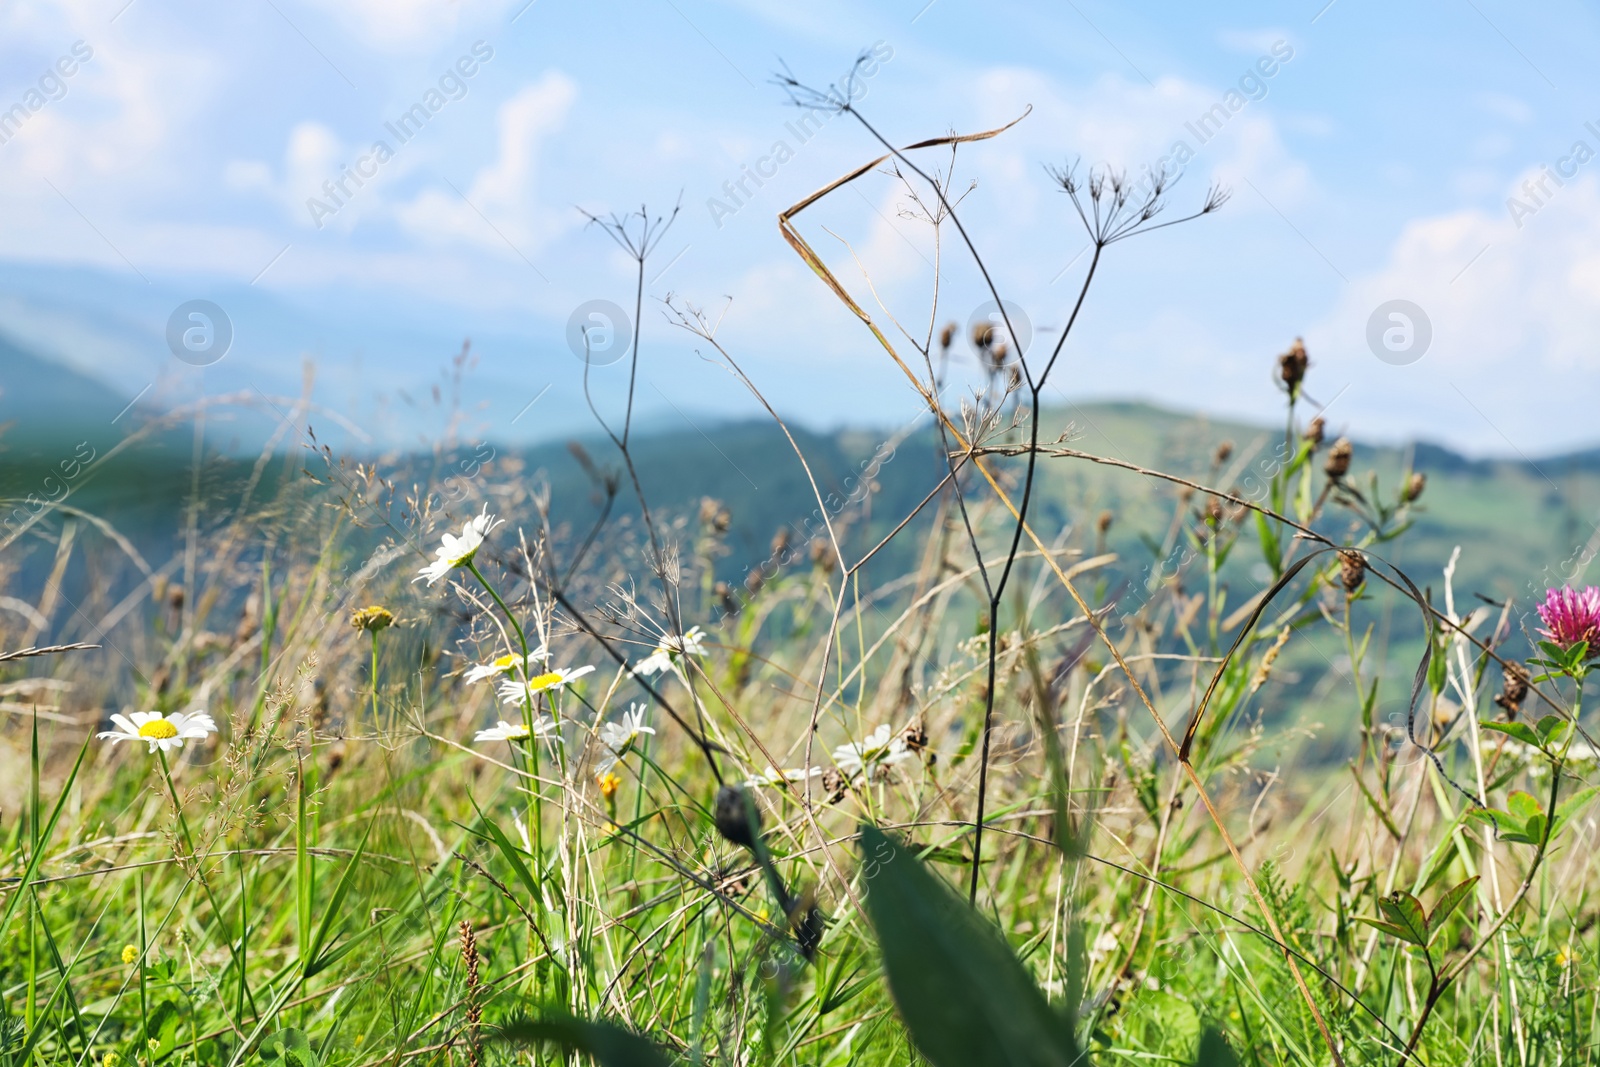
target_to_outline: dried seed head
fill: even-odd
[[[1423,494],[1426,484],[1426,475],[1422,472],[1413,472],[1409,478],[1401,497],[1405,503],[1411,503],[1417,500]]]
[[[1232,441],[1223,441],[1217,447],[1215,453],[1213,462],[1215,467],[1220,467],[1230,459],[1233,453],[1234,447]]]
[[[1298,336],[1288,350],[1278,357],[1279,376],[1292,396],[1298,395],[1298,390],[1305,376],[1309,363],[1308,356],[1302,340]]]
[[[847,782],[843,775],[838,769],[829,767],[825,772],[822,778],[822,785],[825,796],[825,803],[832,805],[837,803],[845,797],[847,789]]]
[[[787,553],[791,543],[791,536],[788,528],[781,528],[773,536],[770,543],[770,554],[775,558],[783,556]]]
[[[1513,717],[1521,710],[1521,705],[1529,691],[1529,675],[1526,669],[1515,663],[1508,663],[1503,666],[1502,692],[1494,698],[1494,702],[1505,710]]]
[[[811,560],[814,566],[825,573],[831,573],[834,568],[835,556],[831,543],[825,538],[817,537],[811,542],[810,551]]]
[[[175,583],[170,586],[167,594],[169,606],[175,611],[181,611],[185,602],[185,592],[184,587],[180,584]]]
[[[731,516],[728,510],[720,501],[710,497],[703,497],[700,504],[699,519],[701,525],[717,533],[722,533],[727,530],[731,522]]]
[[[921,717],[917,716],[910,721],[902,733],[902,740],[906,748],[913,753],[920,754],[927,748],[929,737],[924,723]]]
[[[995,331],[993,325],[989,321],[984,321],[973,324],[971,337],[973,345],[981,350],[987,350],[994,343]]]
[[[1203,522],[1210,527],[1215,528],[1221,525],[1224,516],[1221,504],[1216,498],[1209,498],[1201,516]]]
[[[713,815],[716,828],[725,840],[749,848],[754,848],[756,839],[760,832],[760,816],[753,800],[745,790],[738,786],[727,785],[720,787],[716,795]]]
[[[1321,445],[1324,439],[1326,427],[1324,418],[1319,415],[1312,419],[1305,430],[1304,438],[1312,444],[1313,450]]]
[[[1340,581],[1347,594],[1354,595],[1364,583],[1367,565],[1363,556],[1356,552],[1342,550],[1338,553],[1340,566]]]
[[[1100,534],[1105,534],[1113,524],[1114,520],[1113,512],[1109,510],[1104,510],[1099,515],[1097,521],[1097,529]]]
[[[952,322],[945,325],[942,329],[939,336],[939,342],[941,349],[948,349],[951,345],[957,328],[956,324]]]
[[[1332,447],[1325,462],[1324,470],[1328,477],[1336,481],[1341,480],[1349,471],[1353,455],[1353,445],[1348,439],[1341,437]]]
[[[740,606],[731,586],[726,581],[719,581],[714,584],[713,592],[724,612],[729,615],[739,614]],[[760,569],[753,569],[747,578],[747,584],[754,583],[750,590],[752,594],[759,591],[761,584]]]

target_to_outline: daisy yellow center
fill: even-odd
[[[530,689],[536,691],[548,688],[561,682],[563,677],[558,672],[548,672],[533,677],[528,684]]]
[[[178,734],[178,728],[166,719],[156,719],[148,722],[139,727],[138,733],[140,737],[157,740],[175,738]]]
[[[498,670],[503,671],[510,669],[514,665],[515,659],[514,654],[509,653],[499,657],[492,661],[491,665]]]

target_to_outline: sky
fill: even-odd
[[[918,402],[887,354],[780,237],[777,213],[880,153],[873,136],[849,114],[805,118],[773,78],[781,70],[812,86],[841,85],[859,54],[856,109],[895,144],[1020,122],[1003,135],[959,149],[950,182],[960,216],[1002,297],[1025,315],[1040,346],[1054,341],[1085,279],[1087,237],[1047,168],[1071,164],[1180,171],[1163,218],[1187,215],[1216,183],[1232,193],[1222,211],[1109,248],[1045,394],[1049,403],[1128,398],[1263,422],[1279,418],[1272,358],[1302,335],[1313,361],[1307,391],[1335,429],[1369,441],[1433,440],[1474,455],[1535,456],[1600,443],[1592,414],[1600,375],[1600,95],[1590,88],[1600,29],[1595,9],[1560,1],[1532,8],[1502,0],[1191,4],[713,0],[322,0],[56,0],[6,0],[0,21],[0,330],[151,405],[240,392],[276,407],[310,386],[321,417],[365,441],[422,442],[451,423],[487,440],[539,440],[594,427],[583,395],[585,364],[568,343],[586,322],[602,346],[639,327],[638,413],[649,425],[694,425],[761,414],[760,403],[702,341],[672,322],[673,310],[703,309],[724,348],[780,413],[812,426],[900,425]],[[797,226],[909,358],[931,323],[968,322],[990,295],[949,223],[938,234],[911,209],[929,190],[876,170],[805,210]],[[642,315],[632,324],[636,265],[586,216],[639,211],[672,219],[647,263]],[[588,383],[602,416],[617,418],[628,364],[594,357]],[[980,383],[973,356],[958,343],[955,391]],[[186,317],[195,299],[219,310],[226,324]],[[451,359],[469,338],[471,357],[455,386]],[[920,166],[951,170],[943,149],[918,154]]]

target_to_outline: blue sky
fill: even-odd
[[[1213,180],[1234,193],[1221,213],[1113,248],[1055,378],[1054,399],[1140,398],[1227,415],[1276,418],[1270,359],[1301,334],[1314,359],[1310,390],[1336,426],[1367,439],[1431,438],[1475,454],[1531,455],[1592,444],[1600,356],[1600,133],[1600,95],[1588,88],[1600,29],[1593,9],[1560,1],[1534,9],[1496,0],[1381,5],[1365,0],[1285,4],[907,3],[495,0],[246,0],[224,5],[185,0],[13,0],[0,9],[0,152],[0,329],[155,403],[238,390],[298,394],[310,361],[322,411],[376,441],[422,440],[445,421],[429,394],[468,335],[478,358],[461,391],[472,435],[529,440],[584,428],[580,364],[564,342],[572,312],[592,299],[631,305],[630,264],[580,213],[683,207],[649,271],[640,394],[644,416],[665,424],[756,414],[756,403],[662,314],[667,293],[721,315],[720,338],[782,412],[816,426],[902,423],[916,408],[896,369],[779,238],[776,212],[877,152],[848,116],[830,120],[801,143],[773,72],[783,63],[807,82],[835,82],[863,47],[880,51],[859,106],[895,142],[995,126],[1033,109],[1012,132],[956,156],[964,215],[1001,288],[1043,334],[1060,325],[1086,264],[1083,233],[1042,168],[1076,158],[1138,170],[1185,143],[1190,151],[1170,211],[1198,203]],[[879,317],[924,329],[934,288],[932,231],[905,216],[906,188],[874,174],[801,216],[806,235]],[[172,309],[188,298],[214,299],[235,321],[234,347],[204,370],[174,360],[163,336]],[[1421,307],[1432,339],[1422,358],[1397,364],[1376,357],[1367,336],[1375,310],[1396,299]],[[947,232],[939,270],[937,321],[964,321],[988,296]],[[724,186],[758,165],[770,175],[732,210]],[[615,404],[621,367],[593,371],[602,405]],[[394,126],[415,104],[435,105],[403,142]],[[1192,125],[1206,113],[1219,118],[1202,144]]]

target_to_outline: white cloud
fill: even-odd
[[[362,44],[393,52],[431,51],[440,39],[454,34],[466,15],[464,0],[344,0],[337,4],[329,5],[338,18],[359,37]],[[509,0],[479,0],[475,5],[474,17],[493,17],[509,9]]]
[[[429,189],[396,211],[401,225],[413,234],[437,241],[462,241],[502,250],[506,239],[527,255],[569,226],[561,220],[566,213],[548,210],[538,197],[541,185],[540,167],[548,138],[562,129],[568,113],[577,96],[577,85],[563,73],[552,70],[508,99],[497,112],[497,157],[493,163],[478,171],[466,192],[467,204],[452,191]]]

